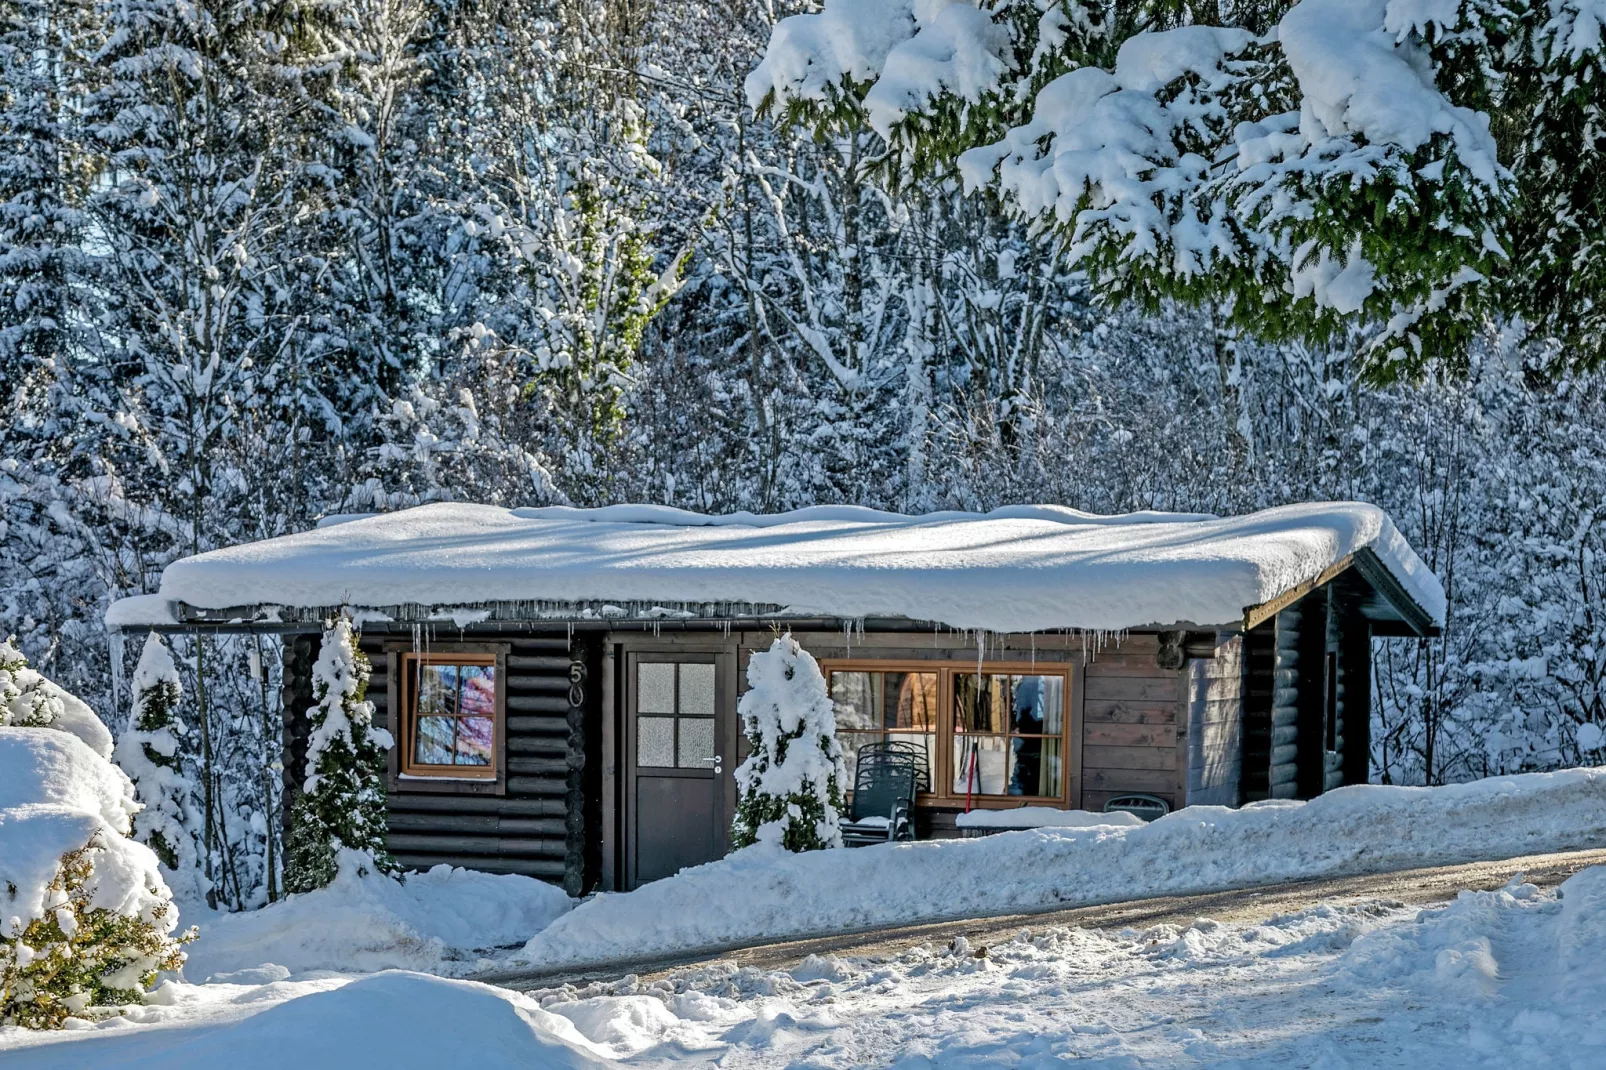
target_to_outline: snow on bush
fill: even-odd
[[[139,1002],[159,971],[177,969],[185,960],[180,946],[188,937],[173,938],[178,918],[153,851],[128,837],[131,817],[138,809],[129,779],[74,733],[0,726],[0,1022],[36,1028],[59,1027],[70,1017],[91,1014],[95,1008]]]
[[[761,842],[779,845],[793,852],[841,846],[840,811],[843,807],[841,785],[846,770],[835,734],[835,711],[817,661],[788,634],[776,638],[768,650],[752,655],[746,675],[750,689],[740,700],[738,710],[750,748],[749,757],[734,771],[740,797],[731,840],[738,848]]]
[[[1237,810],[1215,806],[1185,808],[1148,824],[1125,827],[1043,828],[968,839],[898,843],[861,849],[796,854],[748,849],[628,893],[588,900],[532,938],[518,957],[543,967],[654,956],[878,927],[1212,891],[1328,875],[1406,868],[1583,846],[1606,839],[1606,769],[1578,769],[1429,788],[1365,785],[1343,787],[1308,802],[1261,802]]]
[[[307,713],[310,731],[306,763],[308,775],[292,807],[290,831],[286,840],[285,883],[289,892],[305,892],[331,884],[339,870],[342,849],[357,852],[363,859],[358,868],[397,875],[400,868],[385,848],[386,825],[384,771],[392,738],[389,732],[372,726],[374,707],[364,698],[371,670],[350,621],[342,617],[327,628],[311,677],[316,703]]]
[[[168,885],[188,900],[202,899],[197,828],[201,824],[196,787],[189,762],[190,748],[187,729],[177,710],[181,695],[179,674],[169,651],[155,631],[148,634],[132,682],[133,698],[128,727],[118,741],[113,759],[132,780],[143,808],[134,816],[133,837],[151,848],[163,864]]]
[[[31,668],[11,638],[0,643],[0,727],[50,727],[73,734],[102,757],[111,757],[113,736],[90,707]]]

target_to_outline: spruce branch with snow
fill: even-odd
[[[156,632],[147,635],[132,681],[133,696],[128,725],[115,747],[114,758],[120,768],[131,777],[144,808],[135,816],[133,836],[154,851],[168,872],[164,874],[171,888],[201,896],[201,805],[193,767],[193,742],[178,709],[181,696],[180,677],[170,651]]]
[[[749,689],[737,706],[751,754],[734,772],[739,794],[732,836],[733,847],[744,847],[758,842],[775,843],[793,852],[841,846],[840,813],[843,807],[841,784],[846,775],[841,750],[835,736],[835,711],[817,661],[788,634],[776,638],[768,650],[752,654],[747,673]]]
[[[782,19],[746,85],[749,102],[857,143],[867,130],[883,140],[894,171],[957,173],[969,189],[996,193],[1023,219],[1052,234],[1068,265],[1084,269],[1106,301],[1134,300],[1151,312],[1171,298],[1212,307],[1258,338],[1329,344],[1363,332],[1368,375],[1376,382],[1418,377],[1432,362],[1466,373],[1468,345],[1492,316],[1524,320],[1554,342],[1571,343],[1558,362],[1587,369],[1606,358],[1593,324],[1599,303],[1585,288],[1606,237],[1606,197],[1601,197],[1599,79],[1602,45],[1596,0],[1495,1],[1305,0],[1285,5],[1234,5],[1181,18],[1181,5],[1117,4],[1108,28],[1052,5],[1029,53],[1003,5],[827,2],[820,12]],[[1040,87],[1001,134],[954,116],[989,115],[1023,83]]]
[[[391,734],[373,725],[373,705],[364,698],[371,670],[350,621],[341,617],[324,631],[320,653],[311,673],[316,704],[306,712],[310,728],[304,785],[291,808],[290,828],[285,845],[285,889],[294,893],[323,887],[335,879],[346,851],[360,855],[358,866],[370,872],[397,875],[401,869],[385,848],[386,823],[384,775]]]

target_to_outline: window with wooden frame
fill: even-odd
[[[1018,804],[1029,801],[1068,805],[1074,778],[1071,733],[1071,668],[1045,664],[893,662],[856,660],[823,662],[837,715],[837,734],[848,760],[850,784],[856,753],[867,743],[899,741],[915,744],[926,752],[932,792],[921,800],[928,803]]]
[[[435,790],[501,793],[505,784],[506,684],[506,657],[504,649],[464,646],[441,649],[397,651],[391,654],[397,714],[393,727],[393,786],[403,790]]]

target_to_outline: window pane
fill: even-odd
[[[710,718],[679,718],[678,766],[682,768],[711,768],[711,760],[714,755],[714,720]]]
[[[435,716],[418,717],[413,761],[418,764],[431,765],[451,765],[452,761],[455,718]]]
[[[844,791],[850,791],[856,774],[857,756],[858,750],[864,745],[878,741],[882,738],[880,733],[862,732],[840,732],[837,738],[843,752],[847,773],[847,782],[841,786]]]
[[[704,714],[711,715],[715,713],[715,665],[706,663],[684,663],[679,666],[680,675],[679,692],[679,712],[685,714]]]
[[[463,715],[489,718],[494,716],[495,704],[495,667],[490,665],[465,665],[457,668],[461,682],[460,701],[460,711]]]
[[[638,667],[638,713],[674,713],[675,665],[671,663],[640,663]]]
[[[1011,757],[1008,793],[1012,795],[1039,796],[1058,796],[1062,794],[1063,770],[1061,759],[1062,740],[1055,738],[1015,737],[1011,739]]]
[[[922,790],[933,783],[933,760],[936,748],[936,736],[931,733],[923,734],[899,732],[887,732],[884,738],[889,741],[896,741],[907,744],[924,756],[924,763],[921,767],[925,774]]]
[[[455,666],[449,665],[419,663],[418,716],[447,716],[456,712],[457,675]]]
[[[875,683],[871,677],[881,675],[861,672],[832,672],[829,679],[829,686],[835,709],[838,730],[847,731],[877,727],[879,720],[874,709]]]
[[[994,674],[955,673],[954,677],[955,731],[963,732],[1001,733],[1007,731],[1008,714],[1012,704],[1011,699],[1010,677]]]
[[[883,724],[886,728],[928,728],[936,726],[937,673],[890,673],[883,674],[885,681],[883,693],[885,697]]]
[[[674,767],[674,718],[654,717],[639,717],[637,721],[637,766]]]
[[[998,677],[1012,684],[1013,696],[1011,707],[1011,731],[1026,734],[1061,734],[1063,700],[1063,677],[1057,676],[1030,676]]]
[[[1007,741],[1006,737],[962,735],[954,738],[954,772],[952,789],[955,795],[976,794],[1005,794],[1007,779]]]
[[[494,720],[490,717],[465,717],[459,719],[455,751],[455,764],[461,766],[487,766],[491,764],[494,738]]]

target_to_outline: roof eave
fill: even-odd
[[[1393,614],[1389,617],[1373,619],[1373,633],[1381,636],[1432,637],[1439,635],[1441,630],[1430,612],[1416,601],[1371,548],[1363,547],[1324,570],[1316,577],[1292,588],[1267,602],[1244,608],[1243,628],[1247,631],[1267,621],[1313,592],[1329,584],[1351,569],[1374,590]]]

